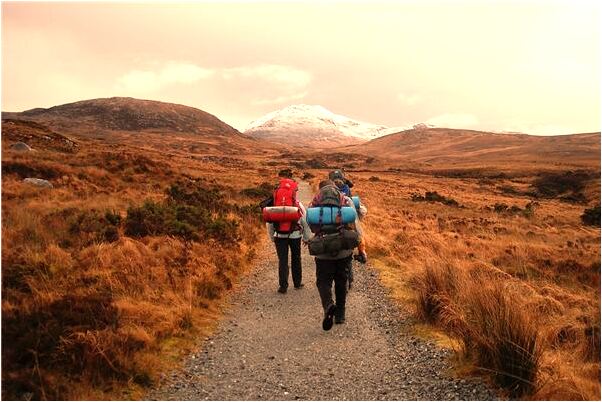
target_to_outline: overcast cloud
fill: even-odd
[[[521,131],[540,135],[600,131],[600,7],[596,1],[482,1],[405,1],[381,3],[190,3],[186,4],[52,3],[2,3],[2,111],[19,111],[97,97],[128,96],[179,103],[203,109],[241,130],[251,121],[271,111],[296,103],[319,104],[336,113],[363,121],[392,126],[404,126],[422,122],[443,126],[475,129]]]

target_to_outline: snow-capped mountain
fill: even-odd
[[[345,116],[335,114],[320,105],[307,105],[301,104],[287,107],[267,114],[249,124],[244,132],[245,134],[278,142],[293,143],[317,147],[328,145],[347,145],[361,143],[388,134],[404,130],[404,128],[394,128],[357,121]]]

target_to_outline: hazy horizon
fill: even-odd
[[[202,109],[242,131],[254,119],[292,104],[318,104],[337,114],[361,121],[392,127],[426,123],[444,127],[492,131],[511,131],[543,135],[600,132],[600,7],[597,2],[574,1],[482,3],[478,2],[407,1],[383,3],[189,3],[185,4],[139,3],[2,3],[2,110],[15,112],[40,107],[49,107],[81,100],[121,96],[177,103]]]

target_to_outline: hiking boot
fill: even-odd
[[[336,311],[336,306],[337,305],[331,304],[326,311],[325,314],[322,324],[322,326],[323,330],[327,331],[331,329],[333,325],[333,318]]]
[[[287,288],[283,287],[279,287],[278,289],[278,293],[285,294],[287,292]]]
[[[343,324],[345,321],[345,307],[337,307],[337,309],[335,313],[335,324]]]
[[[294,286],[295,289],[298,290],[302,289],[304,286],[304,284],[302,283],[297,286]]]

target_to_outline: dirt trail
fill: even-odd
[[[260,253],[256,269],[244,280],[240,290],[232,299],[228,314],[223,317],[214,336],[200,341],[199,352],[188,357],[182,370],[169,374],[160,388],[153,390],[146,398],[162,400],[294,400],[402,400],[407,399],[484,400],[497,399],[496,395],[477,379],[458,379],[450,376],[449,352],[440,349],[432,343],[418,339],[409,332],[411,320],[391,303],[373,268],[354,263],[355,281],[347,302],[347,322],[326,332],[320,327],[323,315],[315,281],[315,264],[304,246],[302,258],[304,288],[296,291],[289,282],[289,292],[283,295],[278,293],[277,260],[273,246],[270,241]],[[307,204],[311,196],[308,184],[301,182],[300,197]]]

